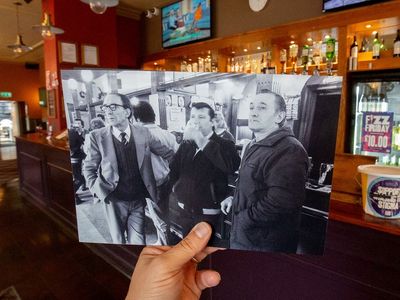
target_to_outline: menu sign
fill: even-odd
[[[392,138],[393,118],[393,112],[369,112],[363,113],[362,134],[362,151],[374,152],[383,153],[390,153],[391,151]]]

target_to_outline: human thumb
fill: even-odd
[[[171,268],[180,268],[193,258],[196,254],[202,251],[206,246],[211,236],[212,230],[210,225],[205,222],[202,222],[197,224],[185,238],[179,243],[165,253],[163,255],[166,261],[167,261]]]

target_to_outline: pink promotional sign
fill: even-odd
[[[362,151],[374,152],[383,153],[390,153],[391,151],[392,138],[393,118],[393,112],[368,112],[363,114],[362,133]]]

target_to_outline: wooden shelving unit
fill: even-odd
[[[330,13],[320,17],[269,28],[262,29],[224,38],[217,38],[176,48],[166,50],[147,56],[143,63],[142,68],[148,70],[162,69],[179,71],[181,60],[196,59],[200,56],[210,55],[216,58],[219,72],[226,72],[226,65],[229,57],[272,51],[272,66],[276,66],[279,74],[282,66],[279,61],[279,49],[287,49],[288,58],[290,41],[295,41],[301,47],[311,41],[322,41],[327,33],[338,40],[337,63],[333,65],[334,75],[343,76],[343,85],[336,145],[335,167],[332,196],[338,203],[332,215],[336,220],[343,221],[350,219],[352,224],[364,223],[365,217],[360,206],[361,190],[355,179],[358,175],[356,170],[358,165],[366,163],[374,163],[374,158],[357,156],[346,153],[345,148],[349,122],[350,101],[347,100],[347,86],[348,62],[350,47],[353,41],[353,36],[356,35],[359,47],[364,36],[372,40],[372,34],[376,29],[385,39],[385,44],[388,49],[381,52],[381,59],[372,59],[371,52],[360,53],[357,70],[350,72],[400,68],[400,58],[392,58],[392,42],[387,39],[394,39],[394,33],[400,26],[400,0],[396,0],[339,12]],[[368,227],[382,231],[399,233],[397,221],[391,221],[394,230],[387,229],[387,222],[379,222],[379,227],[368,221]],[[357,212],[349,218],[343,215],[340,202],[351,207]],[[285,73],[290,74],[290,63],[288,61]],[[308,71],[311,75],[315,66],[310,66]],[[301,73],[302,68],[298,66],[298,73]],[[322,69],[326,67],[321,63]],[[247,52],[242,51],[246,48]]]

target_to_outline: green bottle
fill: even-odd
[[[326,57],[328,61],[332,61],[335,55],[335,44],[336,40],[333,38],[330,37],[325,41],[326,45]]]
[[[381,44],[378,36],[378,32],[377,32],[373,41],[372,54],[373,59],[379,59],[380,57]]]

